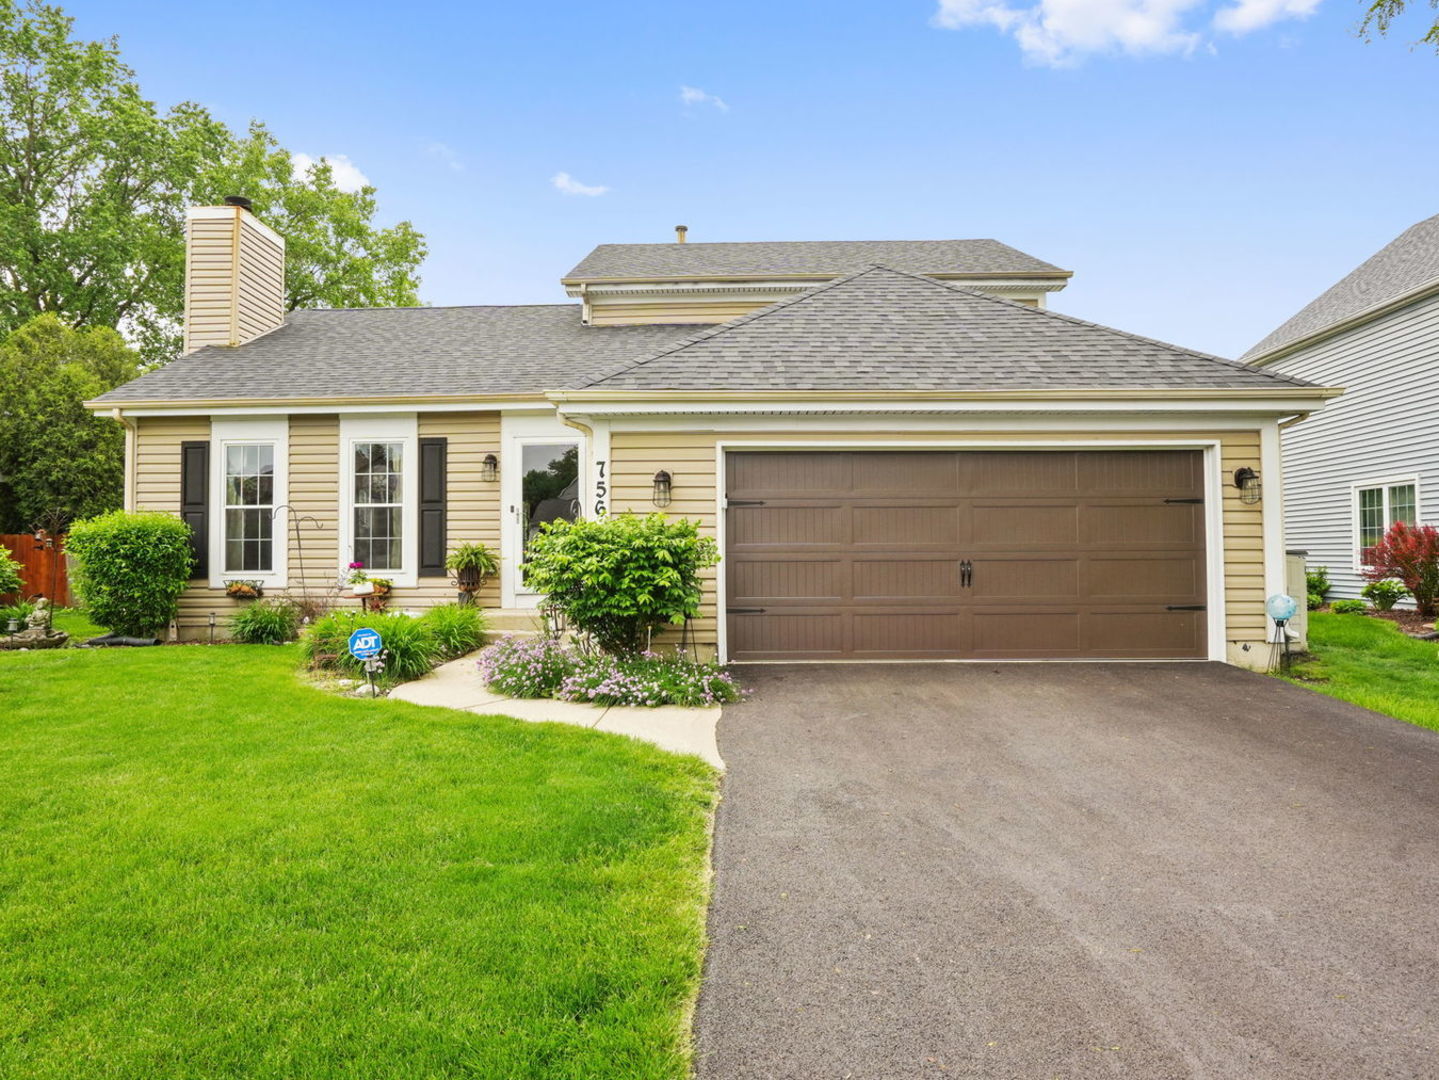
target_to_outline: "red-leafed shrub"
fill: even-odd
[[[1413,595],[1420,615],[1434,618],[1439,600],[1439,529],[1426,525],[1412,525],[1396,522],[1380,542],[1365,552],[1365,577],[1372,581],[1396,578],[1403,582]]]

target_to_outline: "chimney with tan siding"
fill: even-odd
[[[227,197],[227,205],[189,208],[186,220],[184,347],[185,354],[207,345],[238,346],[281,326],[285,317],[284,239],[248,210],[249,201],[238,196]]]

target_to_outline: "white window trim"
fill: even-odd
[[[1412,485],[1415,490],[1415,523],[1424,521],[1421,483],[1417,473],[1401,476],[1364,481],[1352,484],[1350,493],[1351,513],[1351,549],[1353,557],[1353,569],[1361,574],[1370,568],[1363,562],[1362,555],[1360,511],[1360,490],[1383,489],[1384,509],[1387,532],[1390,507],[1388,489],[1394,486]]]
[[[210,588],[224,589],[226,580],[254,580],[269,588],[282,589],[288,587],[288,514],[284,511],[273,515],[272,533],[273,543],[272,570],[268,572],[242,571],[227,572],[224,568],[225,508],[224,495],[226,447],[240,444],[270,444],[274,450],[273,505],[278,508],[288,504],[288,418],[238,420],[213,420],[211,426],[210,463],[210,535],[209,542]]]
[[[338,574],[346,575],[349,562],[354,561],[353,547],[354,493],[354,444],[358,442],[399,442],[403,444],[402,485],[402,566],[400,570],[375,571],[376,575],[389,579],[397,589],[417,587],[419,510],[418,501],[418,417],[413,413],[385,415],[344,415],[340,416],[339,489],[340,493]]]

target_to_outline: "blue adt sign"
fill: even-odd
[[[382,640],[380,635],[376,630],[360,628],[354,631],[351,635],[348,642],[348,648],[351,655],[360,660],[366,660],[378,656],[382,650]]]

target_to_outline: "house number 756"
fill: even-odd
[[[597,478],[595,488],[595,497],[594,512],[596,517],[604,517],[607,513],[606,501],[607,491],[607,484],[605,478],[606,461],[601,460],[596,462],[597,470]]]

